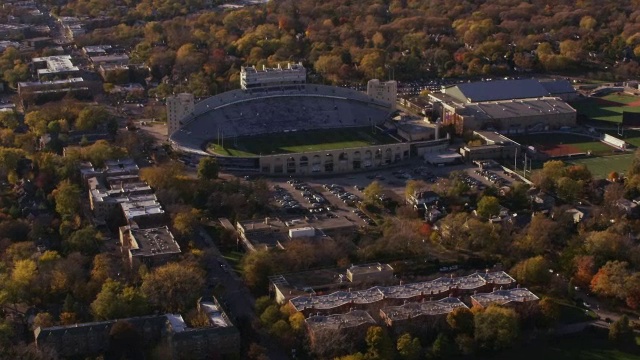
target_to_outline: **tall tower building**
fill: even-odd
[[[194,110],[195,103],[193,94],[187,93],[183,93],[166,97],[167,120],[168,136],[180,128],[180,121],[186,116]]]
[[[382,82],[377,79],[373,79],[367,82],[367,95],[377,100],[389,103],[392,109],[396,110],[397,90],[397,82],[393,80],[392,81]]]

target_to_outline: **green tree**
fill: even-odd
[[[9,129],[15,129],[19,124],[18,116],[16,112],[12,111],[7,111],[3,112],[0,112],[0,126],[2,126]]]
[[[260,320],[263,325],[268,326],[269,326],[273,324],[282,318],[283,314],[281,313],[279,308],[277,305],[273,304],[269,306],[260,314]]]
[[[126,286],[119,282],[108,278],[103,285],[95,300],[91,304],[91,310],[97,320],[101,320],[121,318],[144,315],[148,312],[147,302],[146,299],[140,290],[130,286]]]
[[[559,179],[564,176],[566,172],[565,165],[561,160],[551,160],[543,163],[543,168],[540,173],[541,173],[543,179],[548,179],[555,183]]]
[[[79,214],[81,199],[81,191],[79,187],[68,180],[63,180],[53,192],[52,194],[56,204],[56,211],[64,218],[69,218]]]
[[[496,306],[489,306],[487,309],[475,315],[475,337],[478,344],[483,350],[493,351],[503,349],[513,344],[517,337],[519,332],[517,315],[513,309]]]
[[[410,180],[406,182],[405,191],[405,198],[409,198],[409,197],[414,195],[417,192],[424,190],[428,188],[428,186],[424,181],[420,180]]]
[[[408,332],[398,338],[397,343],[397,349],[402,359],[409,360],[416,360],[420,358],[422,347],[418,338],[413,338]]]
[[[624,299],[627,294],[626,283],[630,275],[627,262],[613,261],[609,261],[599,269],[592,279],[591,284],[591,290],[600,295],[622,299]]]
[[[219,167],[216,158],[207,156],[208,157],[203,157],[200,161],[198,165],[197,173],[199,179],[204,180],[210,180],[218,178]]]
[[[367,77],[371,79],[376,78],[381,78],[384,74],[384,65],[385,59],[382,51],[373,51],[363,56],[360,62],[360,68],[365,75]]]
[[[192,208],[189,212],[181,212],[176,215],[173,220],[173,230],[181,237],[187,239],[194,236],[200,224],[201,212],[197,209]]]
[[[173,312],[181,312],[193,307],[197,298],[201,295],[205,282],[205,274],[198,266],[192,263],[183,262],[181,263],[169,263],[155,269],[144,278],[142,284],[141,289],[151,304],[162,311]]]
[[[336,81],[339,76],[339,72],[342,65],[342,61],[340,56],[336,55],[320,55],[314,65],[315,70],[326,78],[332,81]]]
[[[52,316],[50,313],[46,312],[42,312],[37,314],[34,318],[33,323],[33,329],[37,329],[38,327],[45,328],[50,327],[54,325],[54,321]]]
[[[335,358],[337,360],[365,360],[367,359],[365,355],[359,352],[357,353],[348,355]]]
[[[75,123],[75,128],[82,131],[91,130],[98,128],[98,126],[106,126],[112,118],[112,116],[107,109],[103,106],[90,106],[92,107],[87,107],[81,110]]]
[[[451,328],[455,331],[459,333],[468,334],[473,334],[474,326],[474,315],[468,308],[464,307],[460,307],[455,309],[447,315],[447,322]]]
[[[256,314],[262,314],[266,308],[273,304],[273,302],[269,296],[262,296],[258,298],[255,301],[254,307]]]
[[[24,123],[29,127],[31,131],[37,135],[42,135],[47,132],[48,120],[45,113],[41,111],[32,111],[25,114]]]
[[[556,192],[559,198],[568,203],[572,203],[577,200],[582,190],[582,184],[579,182],[568,177],[562,177],[557,181],[556,188]]]
[[[620,345],[635,345],[635,336],[633,330],[630,325],[629,319],[626,315],[622,315],[618,320],[611,324],[609,331],[609,339],[614,342]]]
[[[455,345],[451,340],[447,334],[443,333],[439,333],[431,348],[431,352],[432,356],[438,359],[447,359],[453,356],[456,352]]]
[[[110,254],[104,253],[96,255],[93,259],[93,264],[90,276],[93,283],[97,284],[101,287],[106,280],[110,278],[114,278],[118,275],[117,264],[121,260],[117,258]]]
[[[242,274],[245,281],[250,288],[255,289],[263,289],[267,288],[269,283],[268,276],[274,274],[275,263],[271,253],[267,251],[257,251],[246,254],[241,261]]]
[[[548,297],[543,297],[539,302],[540,313],[543,317],[543,324],[549,326],[555,324],[559,320],[560,314],[560,307],[557,302],[552,299]]]
[[[613,260],[620,260],[626,258],[632,245],[626,236],[620,235],[610,230],[603,231],[590,231],[586,237],[584,245],[586,252],[594,258],[596,266],[602,266],[606,261]]]
[[[38,275],[37,265],[35,261],[28,259],[24,260],[19,260],[15,262],[11,273],[10,282],[8,287],[10,295],[14,303],[20,301],[30,302],[34,289],[33,285]]]
[[[116,146],[111,144],[105,140],[98,140],[93,144],[89,146],[83,147],[81,154],[83,159],[91,161],[94,166],[99,167],[103,166],[105,161],[115,159],[120,159],[126,156],[127,152],[124,148]]]
[[[20,160],[26,156],[26,152],[21,149],[0,147],[0,177],[4,177],[10,174],[15,174],[17,169],[18,163]]]
[[[518,281],[520,283],[528,285],[546,285],[550,279],[551,275],[549,271],[551,264],[541,255],[521,261],[515,265],[510,272]]]
[[[384,189],[383,188],[381,184],[377,181],[372,181],[363,191],[365,201],[369,203],[374,204],[380,203],[379,197],[382,195]]]
[[[544,216],[534,216],[528,226],[526,227],[525,232],[518,237],[515,244],[517,248],[527,254],[534,255],[540,255],[552,249],[558,243],[565,241],[567,236],[563,227],[558,223]]]
[[[67,253],[77,251],[85,255],[96,255],[99,251],[99,247],[102,241],[102,237],[98,231],[91,226],[88,226],[72,233],[63,243],[64,248]]]
[[[394,351],[393,344],[389,336],[382,327],[376,326],[372,326],[367,329],[366,340],[368,350],[365,356],[367,360],[381,360],[392,359],[394,356]]]
[[[500,205],[499,201],[496,197],[492,196],[483,196],[478,203],[477,210],[478,215],[484,218],[490,218],[499,214],[500,210]]]

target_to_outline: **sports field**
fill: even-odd
[[[617,131],[613,130],[614,131],[607,131],[605,132],[609,134],[622,139],[626,142],[636,147],[640,147],[640,130],[624,130],[621,134]]]
[[[583,153],[590,153],[596,155],[613,154],[614,148],[588,136],[579,135],[567,133],[538,133],[540,134],[516,135],[509,135],[510,138],[522,145],[535,147],[537,151],[544,153],[552,157]]]
[[[389,135],[374,131],[369,127],[363,128],[351,128],[324,130],[290,132],[248,137],[243,137],[236,139],[225,139],[223,144],[211,143],[208,147],[209,151],[217,154],[231,156],[250,156],[294,153],[368,146],[372,145],[393,143],[398,142]]]
[[[580,113],[585,115],[591,119],[618,123],[622,122],[622,115],[623,111],[632,112],[640,112],[640,97],[635,96],[623,93],[615,93],[600,97],[593,97],[580,101],[571,103],[571,106],[575,108]]]
[[[579,164],[587,166],[595,178],[606,178],[608,174],[614,171],[619,173],[625,173],[629,168],[634,156],[633,154],[619,154],[621,155],[616,155],[600,157],[593,157],[578,159],[571,159],[567,162],[571,164]]]

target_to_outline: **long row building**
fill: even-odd
[[[39,327],[35,329],[34,336],[37,347],[44,350],[52,350],[59,356],[65,358],[84,358],[121,350],[118,345],[115,325],[119,322],[129,324],[128,336],[136,335],[136,339],[126,342],[136,349],[128,349],[136,352],[143,353],[157,346],[165,346],[166,351],[163,355],[171,359],[215,359],[222,358],[226,355],[233,356],[239,352],[240,344],[240,335],[238,330],[215,298],[208,300],[199,300],[197,308],[199,313],[207,321],[199,327],[189,327],[180,314],[154,315],[122,319],[43,328]]]
[[[512,277],[503,271],[491,272],[487,271],[483,273],[478,272],[462,277],[443,277],[429,281],[386,286],[376,286],[360,290],[347,289],[319,294],[316,290],[333,288],[328,284],[314,287],[312,283],[305,287],[296,282],[296,274],[282,275],[271,278],[272,286],[277,300],[282,303],[287,294],[299,294],[287,300],[292,309],[305,315],[307,328],[312,343],[326,341],[326,337],[331,333],[345,335],[353,339],[360,339],[370,325],[382,324],[397,333],[412,332],[410,333],[436,331],[445,325],[447,315],[458,308],[479,307],[487,307],[493,304],[523,309],[538,300],[537,296],[525,288],[520,288]],[[389,265],[375,264],[352,266],[347,272],[347,276],[338,276],[336,287],[341,287],[344,281],[349,286],[361,286],[372,282],[389,283],[389,272],[392,278],[393,269]],[[320,274],[329,280],[331,274]],[[299,277],[309,278],[309,273]]]
[[[93,213],[96,224],[116,223],[123,224],[119,228],[119,238],[122,251],[126,251],[131,265],[135,262],[141,262],[149,266],[157,266],[176,259],[182,251],[167,226],[168,219],[164,209],[148,184],[140,179],[138,174],[139,168],[133,159],[122,159],[118,160],[106,161],[104,167],[96,170],[90,163],[83,164],[81,168],[81,174],[88,189],[90,207]]]
[[[339,291],[325,295],[315,296],[298,296],[288,301],[294,309],[308,315],[316,312],[331,313],[339,313],[352,308],[379,309],[385,306],[396,306],[408,302],[439,299],[451,296],[456,296],[470,295],[474,293],[490,291],[499,288],[509,288],[515,285],[515,280],[505,272],[496,272],[476,273],[462,277],[443,277],[429,281],[389,286],[376,286],[365,290],[349,291]]]

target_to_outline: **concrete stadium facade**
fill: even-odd
[[[344,173],[381,168],[410,158],[410,143],[394,143],[396,144],[377,145],[351,148],[288,154],[261,156],[259,158],[260,172],[266,174],[281,174],[314,175]]]

